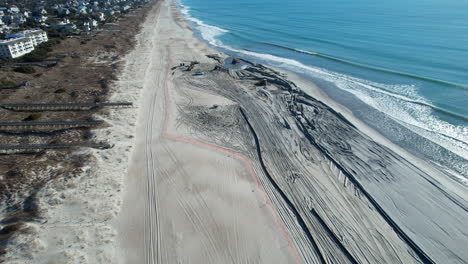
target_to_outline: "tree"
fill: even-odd
[[[28,17],[26,20],[26,22],[21,25],[21,27],[26,28],[33,28],[38,26],[38,25],[32,17]]]

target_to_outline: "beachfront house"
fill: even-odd
[[[27,20],[27,18],[22,14],[14,14],[13,16],[12,14],[12,19],[11,23],[20,25],[25,23]]]
[[[111,9],[105,9],[107,10],[103,10],[103,12],[105,15],[112,16],[115,14],[115,11]]]
[[[105,21],[105,14],[102,12],[98,12],[94,14],[93,13],[93,17],[99,21]]]
[[[122,6],[120,10],[122,12],[128,12],[126,11],[130,10],[131,6],[130,8],[130,5],[124,5],[126,6]]]
[[[88,13],[86,9],[86,7],[82,8],[81,7],[78,11],[79,16],[80,15],[84,15],[88,14]]]
[[[73,33],[78,30],[76,24],[72,23],[71,23],[69,19],[65,19],[65,20],[51,25],[51,27],[65,33]]]
[[[98,21],[97,21],[93,19],[91,19],[89,23],[90,23],[90,27],[96,28],[97,26],[98,28]]]
[[[91,28],[88,21],[84,21],[83,24],[83,29],[85,32],[90,31],[91,31]]]
[[[91,31],[92,29],[97,27],[98,26],[98,22],[96,20],[88,18],[87,18],[83,20],[83,29],[86,31]]]
[[[45,23],[48,18],[47,16],[40,15],[38,16],[34,16],[33,18],[35,22],[41,24],[41,23]]]
[[[8,9],[10,13],[19,13],[20,11],[20,10],[17,6],[13,5]]]
[[[10,29],[11,28],[7,25],[3,24],[0,23],[0,33],[5,33],[9,31]]]
[[[62,16],[61,17],[70,15],[71,13],[69,9],[68,8],[60,7],[57,10],[57,12],[58,16]]]

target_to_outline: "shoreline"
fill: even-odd
[[[440,249],[431,245],[432,241],[442,239],[439,232],[446,228],[445,226],[434,226],[433,221],[439,222],[448,219],[444,216],[429,217],[432,213],[424,208],[414,209],[428,203],[421,196],[437,202],[431,206],[438,206],[460,216],[462,208],[467,204],[467,195],[466,190],[457,187],[448,180],[442,184],[450,187],[448,191],[440,187],[444,179],[438,178],[439,172],[431,166],[403,151],[390,143],[352,116],[352,114],[319,92],[315,92],[314,96],[327,105],[324,109],[330,105],[360,129],[356,130],[349,127],[342,127],[345,131],[349,130],[349,136],[358,137],[361,143],[370,148],[378,148],[380,152],[388,153],[389,157],[385,158],[376,156],[375,161],[371,160],[359,166],[372,166],[364,168],[358,168],[355,164],[361,164],[359,160],[354,163],[349,161],[345,151],[349,151],[349,144],[353,144],[352,149],[358,149],[355,157],[359,159],[372,159],[372,154],[367,153],[360,149],[360,145],[356,145],[346,139],[348,131],[342,135],[343,139],[339,140],[331,145],[327,138],[322,143],[321,133],[311,138],[318,138],[320,141],[314,143],[318,148],[311,147],[303,138],[299,140],[300,144],[300,149],[291,145],[287,148],[276,149],[274,144],[267,143],[277,141],[276,145],[291,144],[282,136],[278,136],[282,133],[292,133],[290,137],[295,138],[297,133],[317,133],[309,130],[304,124],[305,121],[297,116],[290,116],[280,103],[281,93],[276,92],[282,89],[282,84],[265,89],[255,88],[247,88],[252,81],[242,79],[250,74],[261,76],[271,74],[279,76],[281,74],[274,73],[262,66],[256,66],[258,71],[224,71],[221,66],[218,70],[211,70],[214,65],[213,60],[206,59],[205,55],[213,53],[213,49],[206,44],[201,42],[193,36],[192,32],[187,30],[188,26],[178,14],[174,16],[173,12],[179,12],[171,0],[170,5],[165,1],[160,3],[164,8],[163,17],[154,18],[161,23],[156,25],[151,39],[157,38],[159,47],[154,47],[151,54],[153,61],[149,63],[147,70],[149,75],[154,74],[151,78],[144,78],[146,84],[142,96],[144,101],[139,113],[138,131],[140,135],[136,137],[137,143],[129,171],[130,178],[126,176],[124,205],[118,223],[120,242],[122,246],[123,257],[130,262],[138,261],[143,256],[148,259],[155,257],[169,259],[173,257],[182,258],[190,256],[194,257],[192,250],[183,249],[178,233],[182,235],[188,232],[196,236],[210,232],[206,229],[199,234],[189,232],[191,225],[187,223],[179,223],[178,218],[166,219],[166,213],[174,214],[179,217],[185,218],[178,214],[176,209],[168,209],[174,207],[184,206],[194,202],[181,197],[186,197],[186,190],[179,190],[182,194],[176,199],[182,199],[182,204],[170,202],[167,197],[172,197],[172,193],[167,193],[163,187],[171,177],[178,179],[178,170],[172,167],[171,163],[176,161],[182,164],[182,169],[186,166],[196,174],[196,168],[191,165],[185,165],[181,158],[195,159],[201,162],[204,157],[219,157],[219,153],[217,154],[198,149],[191,138],[195,138],[200,141],[222,146],[229,145],[228,149],[236,149],[253,160],[253,166],[259,175],[261,184],[272,201],[273,206],[279,213],[281,219],[290,230],[286,230],[292,237],[292,243],[296,249],[301,249],[299,253],[302,259],[311,261],[318,258],[317,249],[312,249],[297,225],[296,219],[287,213],[289,205],[285,204],[281,197],[279,197],[261,171],[254,154],[252,146],[248,143],[245,125],[238,124],[239,128],[228,126],[224,132],[218,131],[215,123],[211,123],[210,118],[217,119],[210,110],[223,112],[229,120],[239,118],[233,107],[238,104],[247,109],[248,115],[252,117],[253,109],[257,109],[255,113],[260,114],[259,118],[253,114],[255,129],[260,129],[259,137],[262,144],[262,150],[266,156],[265,164],[274,176],[274,180],[279,181],[278,186],[283,189],[292,200],[293,206],[298,208],[300,216],[304,218],[305,224],[313,232],[313,236],[319,239],[319,247],[329,254],[336,254],[337,258],[349,259],[349,254],[358,259],[367,258],[368,257],[388,263],[394,263],[398,262],[409,263],[416,260],[402,253],[411,251],[395,234],[381,216],[369,211],[369,206],[365,199],[374,200],[371,204],[383,207],[387,214],[401,226],[399,232],[410,232],[413,239],[417,245],[423,244],[422,250],[430,253],[431,257],[442,258],[443,253],[433,253]],[[357,237],[364,241],[375,236],[372,228],[381,229],[380,234],[385,234],[386,241],[395,248],[396,252],[382,252],[365,242],[358,242]],[[277,112],[283,116],[282,124],[290,130],[295,121],[303,124],[293,130],[280,132],[275,130],[265,131],[259,124],[269,127],[276,123],[268,111],[269,107],[278,107]],[[182,62],[189,63],[192,59],[199,60],[200,66],[194,65],[195,69],[205,71],[205,76],[199,78],[206,79],[206,88],[195,78],[189,76],[177,68],[186,66],[175,66]],[[346,243],[339,248],[326,246],[326,232],[338,233],[342,237],[348,237]],[[363,228],[360,223],[346,223],[353,226],[341,227],[344,223],[334,222],[342,217],[353,219],[357,216],[367,218],[366,223],[372,227]],[[228,133],[232,129],[239,129],[242,133],[237,136],[237,132],[225,135],[232,137],[233,142],[225,142],[207,130],[211,125],[213,130],[223,134]],[[303,102],[298,104],[299,109],[308,107],[308,103],[314,105],[311,109],[323,107],[320,102],[304,97]],[[291,173],[279,166],[285,162],[290,162],[293,169],[298,171],[284,179],[279,176]],[[313,126],[343,126],[340,120],[334,121],[321,121]],[[366,190],[366,199],[357,194],[352,189],[355,184],[359,185]],[[329,196],[328,192],[334,193],[333,197],[351,208],[344,208],[325,198]],[[298,78],[290,78],[288,72],[288,80],[293,80],[299,88],[312,85]],[[203,126],[197,123],[200,116],[193,116],[201,110],[209,119],[203,122]],[[373,175],[380,170],[385,171],[387,179],[372,179]],[[417,216],[408,214],[414,211],[407,211],[407,207],[421,214],[420,225],[416,225]],[[325,199],[315,205],[324,207],[320,209],[312,207],[314,214],[309,216],[310,205],[317,203],[316,199]],[[452,228],[463,229],[462,225],[455,225],[455,221],[462,221],[454,216],[453,223],[446,223]],[[422,229],[432,234],[430,240],[413,234],[423,234]],[[333,164],[319,163],[318,168],[314,159],[323,160],[331,159]],[[241,90],[243,94],[233,94],[229,90],[231,86]],[[347,174],[353,174],[360,183],[353,183],[357,180],[347,180]],[[173,38],[167,37],[161,34],[168,31],[175,32]],[[324,156],[323,148],[330,148],[332,156]],[[170,148],[175,156],[170,160],[165,160]],[[159,237],[164,237],[169,245],[159,245]],[[219,258],[225,248],[213,254],[209,257]],[[177,148],[189,150],[194,154],[181,154]],[[275,151],[282,153],[286,160],[278,160]],[[188,146],[182,142],[176,143],[181,137],[188,138],[185,142],[193,146]],[[389,190],[383,189],[383,185],[377,183],[381,180],[387,183]],[[167,131],[178,136],[172,138],[167,138]],[[458,237],[454,241],[463,242],[463,237],[456,233]],[[452,243],[448,244],[449,240],[445,237],[446,246],[457,247]],[[401,177],[409,173],[414,177],[410,179]],[[153,114],[156,113],[166,113],[165,118]],[[417,186],[421,189],[415,189],[413,194],[408,189]],[[210,173],[221,172],[216,166]],[[177,191],[180,185],[169,185]],[[368,251],[370,255],[363,256],[362,250]],[[174,175],[167,175],[167,170],[174,171]],[[216,180],[207,182],[203,184],[212,184],[218,182]],[[279,77],[280,83],[286,84],[290,81],[284,81]],[[399,252],[397,259],[390,254]],[[167,114],[168,112],[177,113],[176,117]],[[222,212],[218,216],[229,213],[222,209]],[[386,147],[383,148],[368,136]],[[157,91],[166,86],[167,91]],[[408,202],[403,199],[413,195]],[[246,138],[238,142],[237,137]],[[258,91],[258,94],[252,93],[252,89]],[[266,231],[261,234],[267,235],[270,231]],[[190,156],[197,153],[200,157]],[[147,186],[143,183],[150,179]],[[339,188],[339,182],[345,185]],[[157,221],[157,225],[153,226],[153,221]],[[208,262],[217,262],[210,258]],[[168,100],[169,93],[173,99]],[[164,97],[166,101],[156,98]],[[257,101],[258,105],[249,102]],[[201,262],[207,259],[196,259]],[[148,197],[144,197],[143,193],[147,193]],[[308,122],[313,122],[309,119],[304,119]],[[356,246],[361,249],[356,252]],[[349,251],[347,255],[343,248]],[[274,102],[269,106],[268,101]],[[217,103],[209,107],[212,102]],[[202,248],[202,250],[209,250],[209,248]],[[235,75],[226,76],[227,73]],[[321,174],[329,176],[324,178]],[[323,226],[319,229],[316,225]],[[199,241],[204,241],[201,236]],[[219,86],[213,86],[213,82]],[[452,204],[456,200],[458,204]],[[185,47],[181,48],[183,42]],[[341,137],[337,135],[336,140]],[[344,149],[333,149],[337,147]],[[432,196],[433,191],[437,193]],[[441,194],[440,198],[435,196]],[[299,152],[289,152],[294,150]],[[392,167],[390,170],[386,166]],[[311,197],[316,197],[310,201]],[[389,158],[392,162],[388,163]],[[220,90],[223,87],[227,89]],[[150,202],[154,199],[154,203]]]
[[[435,164],[431,161],[426,161],[393,142],[384,136],[378,131],[372,128],[363,121],[358,118],[346,107],[330,98],[319,86],[293,72],[288,71],[271,67],[287,74],[289,79],[293,82],[307,90],[306,93],[316,98],[342,115],[360,130],[375,141],[390,149],[410,162],[416,165],[420,169],[429,174],[435,174],[434,180],[438,182],[442,186],[447,188],[454,192],[468,202],[468,187],[458,180],[451,177],[464,177],[449,169],[446,169],[449,171],[441,171],[440,166],[441,165]],[[456,176],[448,176],[449,173],[457,174]]]
[[[292,82],[302,87],[305,92],[323,102],[334,110],[341,114],[360,130],[377,142],[397,153],[412,163],[417,164],[417,167],[429,174],[435,174],[434,180],[440,185],[448,188],[468,202],[468,179],[452,168],[448,168],[431,160],[425,161],[422,156],[415,155],[415,154],[394,142],[385,136],[379,131],[371,127],[364,121],[355,116],[349,108],[331,98],[325,91],[312,81],[299,73],[273,66],[260,62],[260,63],[285,74]],[[230,56],[229,54],[225,54],[224,49],[216,46],[203,38],[199,32],[194,32],[194,37],[203,43],[223,54]],[[177,4],[178,10],[189,8],[186,6],[181,6]],[[189,19],[189,26],[195,22]],[[463,158],[455,152],[454,155]],[[424,139],[429,141],[431,140],[421,136]],[[431,141],[432,145],[437,143]],[[196,23],[203,23],[196,20]],[[378,111],[378,110],[372,108],[373,110]],[[255,60],[251,60],[256,63]],[[451,150],[446,150],[450,152]]]
[[[182,12],[196,29],[196,37],[214,48],[230,55],[265,64],[273,67],[295,72],[309,81],[320,84],[327,94],[342,105],[352,110],[359,119],[382,135],[421,160],[430,160],[433,165],[439,169],[445,171],[450,178],[468,187],[468,167],[464,166],[468,153],[462,137],[463,127],[459,124],[446,123],[441,119],[433,119],[430,115],[421,119],[435,127],[433,132],[421,122],[416,122],[417,118],[411,116],[424,110],[418,109],[408,110],[410,106],[400,105],[398,99],[402,102],[414,103],[419,106],[426,106],[436,111],[444,111],[426,101],[413,98],[403,94],[393,93],[384,84],[371,82],[370,79],[361,79],[345,74],[347,84],[359,84],[367,87],[362,91],[356,87],[349,89],[342,87],[341,73],[328,71],[327,69],[308,65],[298,58],[288,56],[270,55],[278,53],[264,53],[260,50],[241,49],[237,46],[230,46],[221,41],[223,35],[229,35],[229,30],[206,24],[202,21],[190,15],[190,7],[182,4],[180,6]],[[387,105],[379,95],[393,97],[397,100],[388,102],[392,108],[380,106]],[[446,132],[458,133],[458,137],[451,134],[445,134],[437,128],[448,125]],[[339,78],[340,82],[334,82],[333,78]],[[443,123],[435,125],[436,120]],[[374,92],[366,91],[367,88]]]

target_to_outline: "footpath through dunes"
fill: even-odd
[[[193,33],[176,8],[175,0],[158,1],[145,26],[146,44],[134,52],[134,68],[128,77],[143,82],[144,89],[139,117],[135,149],[125,184],[124,202],[118,223],[123,263],[408,263],[465,263],[468,257],[464,246],[468,243],[466,191],[453,192],[435,180],[430,169],[421,170],[391,150],[375,142],[330,107],[307,95],[293,83],[285,79],[281,73],[261,65],[245,62],[246,68],[226,69],[223,63],[224,55],[206,57],[216,52],[193,37]]]

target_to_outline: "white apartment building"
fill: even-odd
[[[28,38],[24,37],[20,38],[4,40],[0,40],[0,57],[3,58],[16,58],[24,55],[34,50],[34,46],[32,40]]]
[[[32,42],[34,46],[36,46],[44,42],[48,41],[48,37],[46,32],[42,30],[38,29],[34,29],[36,30],[25,30],[21,32],[20,32],[17,34],[23,35],[27,38],[31,39]]]
[[[42,30],[24,30],[26,31],[19,32],[14,35],[19,37],[4,40],[0,40],[0,58],[16,58],[24,55],[33,51],[35,47],[41,43],[48,41],[47,33]]]

